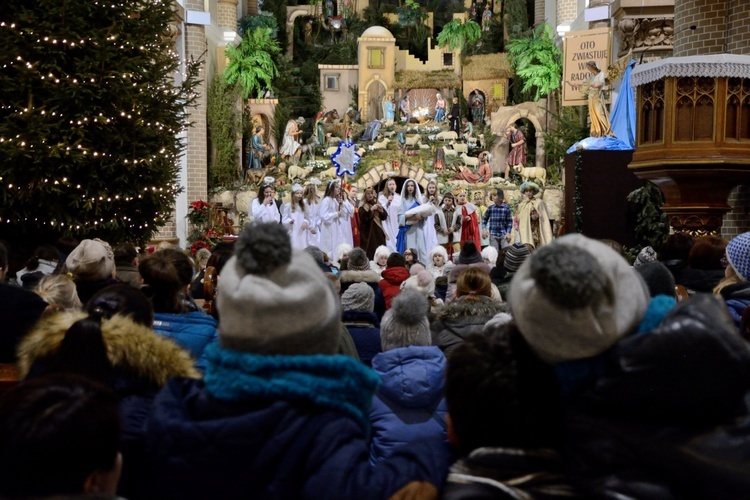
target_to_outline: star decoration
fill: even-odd
[[[361,155],[357,151],[356,143],[350,142],[340,142],[337,151],[329,158],[337,170],[337,176],[342,177],[344,174],[355,175],[357,166],[361,159]]]

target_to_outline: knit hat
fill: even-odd
[[[607,245],[578,234],[572,234],[560,238],[536,251],[521,265],[512,280],[508,299],[514,319],[524,338],[541,359],[549,363],[556,363],[592,357],[602,353],[636,328],[644,316],[649,302],[648,290],[642,279],[624,259]]]
[[[499,253],[495,247],[490,245],[483,249],[481,253],[483,260],[488,260],[490,265],[494,267],[496,264]]]
[[[358,282],[350,285],[341,297],[341,303],[343,311],[361,311],[374,312],[374,290],[366,283]]]
[[[750,232],[746,232],[735,237],[727,244],[726,251],[727,259],[729,263],[743,281],[750,281]]]
[[[72,273],[83,280],[96,281],[103,280],[111,277],[114,269],[114,255],[112,249],[108,243],[97,238],[95,239],[84,239],[68,256],[65,262],[65,267]]]
[[[460,251],[456,264],[462,264],[483,263],[483,259],[481,254],[477,249],[473,241],[466,241]]]
[[[665,265],[657,261],[643,264],[633,268],[640,274],[647,286],[651,297],[659,295],[667,295],[671,297],[675,297],[675,280],[673,275]]]
[[[402,283],[401,288],[402,290],[407,289],[414,289],[426,296],[434,295],[435,291],[435,282],[434,278],[430,272],[423,269],[416,274],[413,275]]]
[[[223,348],[260,354],[283,354],[290,355],[331,354],[336,353],[341,326],[339,301],[327,279],[320,271],[308,253],[292,250],[289,236],[284,226],[276,223],[254,223],[246,225],[235,245],[235,256],[228,261],[221,273],[216,302],[221,321],[219,328],[219,343]]]
[[[402,291],[393,299],[391,308],[385,314],[381,322],[380,330],[382,350],[387,351],[393,349],[410,346],[431,346],[430,326],[427,318],[428,308],[427,298],[421,293],[415,290],[407,289]]]
[[[531,253],[525,244],[515,243],[507,248],[503,265],[508,273],[515,273]]]
[[[349,251],[348,258],[348,270],[357,271],[366,271],[370,269],[370,263],[368,258],[364,250],[358,247],[356,247]]]
[[[647,247],[642,248],[635,260],[633,266],[636,268],[657,260],[657,255],[654,249],[650,246],[645,246]]]

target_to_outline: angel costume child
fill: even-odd
[[[262,184],[259,190],[256,199],[252,200],[249,211],[252,216],[252,222],[278,223],[281,217],[275,198],[275,190],[273,186],[269,184]]]
[[[521,243],[533,245],[535,249],[552,241],[552,235],[549,217],[544,202],[540,199],[534,197],[540,193],[540,187],[532,182],[523,182],[519,190],[523,193],[524,197],[517,207],[518,227]]]
[[[320,236],[320,229],[319,210],[320,206],[319,199],[317,192],[317,186],[313,184],[307,184],[304,188],[303,193],[303,197],[305,201],[305,208],[307,213],[308,227],[308,235],[307,236],[308,246],[319,246]]]
[[[386,245],[391,252],[396,252],[396,241],[398,233],[398,218],[401,202],[401,196],[396,192],[397,186],[395,179],[390,178],[386,183],[381,193],[378,198],[378,203],[387,211],[387,217],[383,222],[383,228],[386,235]]]
[[[399,226],[399,230],[397,238],[397,251],[403,254],[408,248],[417,250],[418,255],[423,256],[428,254],[425,245],[424,224],[431,211],[429,205],[425,205],[425,210],[417,210],[421,205],[422,196],[418,185],[415,180],[410,178],[406,180],[402,188],[401,197],[402,201],[398,216]]]
[[[292,197],[290,202],[285,204],[282,211],[282,222],[289,232],[292,246],[293,248],[302,250],[310,245],[308,236],[310,223],[303,198],[303,189],[299,184],[295,184],[292,188]]]
[[[477,249],[481,249],[481,235],[479,230],[479,226],[477,213],[477,209],[475,205],[467,201],[467,195],[465,190],[461,189],[456,192],[457,204],[457,209],[461,214],[461,235],[460,244],[462,248],[466,241],[473,241]]]
[[[438,240],[435,225],[435,216],[434,213],[426,218],[424,227],[425,243],[425,249],[431,249],[438,245]],[[423,201],[424,204],[431,204],[434,208],[435,214],[439,210],[438,187],[437,182],[433,179],[428,182]],[[424,254],[419,256],[424,259]]]
[[[352,236],[350,219],[354,211],[354,207],[349,200],[348,193],[344,190],[342,190],[338,182],[334,180],[329,182],[326,189],[325,195],[320,205],[319,217],[321,222],[320,233],[320,248],[330,256],[333,256],[336,249],[340,244],[345,243],[352,246]]]

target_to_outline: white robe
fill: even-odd
[[[309,203],[306,199],[306,211],[309,224],[307,237],[309,246],[319,246],[320,240],[320,220],[319,215],[320,203],[317,202],[313,203]]]
[[[337,246],[343,243],[353,245],[350,219],[353,215],[354,209],[353,205],[348,201],[341,202],[329,196],[324,198],[320,204],[319,215],[321,224],[320,233],[320,243],[319,247],[332,259]],[[339,214],[339,205],[341,205],[341,210]]]
[[[256,198],[251,203],[249,212],[252,216],[252,222],[265,222],[270,223],[274,222],[278,223],[280,220],[280,214],[275,202],[268,205],[264,205]]]
[[[308,214],[297,206],[293,212],[291,208],[291,203],[287,203],[283,206],[282,215],[282,222],[290,233],[290,236],[292,248],[302,250],[309,245],[308,235],[310,234],[308,228],[310,224],[308,218]]]
[[[401,201],[401,196],[395,193],[393,199],[389,207],[387,197],[382,194],[380,194],[378,198],[379,203],[386,211],[388,215],[386,220],[382,220],[383,230],[387,236],[386,241],[386,245],[391,252],[396,252],[396,241],[398,233],[398,218]]]
[[[425,249],[429,252],[439,244],[435,227],[435,214],[434,214],[427,217],[424,222]],[[436,208],[438,206],[437,201],[433,204]],[[423,263],[428,259],[425,255]],[[425,194],[425,204],[427,197]],[[438,209],[436,212],[440,210]]]
[[[299,130],[299,126],[293,119],[287,123],[284,134],[282,145],[279,150],[279,154],[285,156],[294,156],[297,151],[301,146],[297,140],[297,136],[288,135],[292,132],[295,132]]]

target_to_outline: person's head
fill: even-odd
[[[436,180],[432,179],[428,183],[426,187],[426,193],[428,197],[431,196],[437,196],[438,185]]]
[[[452,99],[452,103],[455,104],[459,103],[458,102],[458,98],[457,97],[453,97]]]
[[[391,178],[386,181],[386,182],[384,186],[384,194],[387,196],[391,195],[396,193],[397,187],[397,185],[395,179]]]
[[[527,245],[519,243],[515,243],[505,248],[506,250],[503,262],[503,266],[508,274],[512,274],[516,272],[531,253],[530,249]]]
[[[507,131],[511,133],[515,133],[517,130],[516,124],[513,122],[512,122],[507,125]]]
[[[465,125],[469,122],[468,121],[466,118],[462,118],[461,121],[462,124]]]
[[[539,248],[522,264],[512,279],[508,299],[514,320],[526,340],[541,359],[549,363],[572,361],[597,356],[614,345],[638,326],[645,315],[649,300],[648,289],[643,281],[625,259],[606,245],[578,234],[569,234]]]
[[[381,245],[376,248],[374,255],[374,261],[377,265],[382,267],[387,265],[387,260],[391,253],[389,249],[385,245]]]
[[[303,192],[303,196],[305,200],[309,203],[316,203],[318,198],[316,185],[312,184],[307,184],[304,188]]]
[[[693,269],[710,270],[717,270],[726,268],[726,254],[725,252],[727,244],[726,240],[715,236],[705,236],[698,239],[692,247],[688,255],[688,267]]]
[[[370,188],[366,188],[364,192],[363,197],[364,202],[367,204],[373,205],[377,203],[377,195],[374,189]]]
[[[726,245],[726,255],[729,265],[726,270],[732,272],[742,281],[746,281],[750,280],[750,232],[746,232],[735,237]],[[730,277],[728,273],[726,277]]]
[[[406,267],[406,261],[405,256],[397,252],[393,252],[388,256],[387,261],[387,268],[398,267]]]
[[[496,248],[492,246],[488,246],[482,250],[481,254],[484,262],[492,267],[496,266],[498,256],[498,252]]]
[[[657,260],[657,254],[651,246],[644,246],[639,252],[634,261],[633,265],[635,268]]]
[[[296,119],[296,123],[299,125],[301,125],[305,123],[305,119],[301,116]]]
[[[462,190],[461,190],[456,193],[456,202],[458,205],[462,205],[466,203],[466,199],[467,195],[466,191]]]
[[[414,198],[417,194],[417,189],[416,182],[410,179],[405,182],[404,187],[404,198]]]
[[[495,204],[499,206],[503,203],[505,199],[503,190],[498,188],[495,193],[493,197],[493,200]]]
[[[536,358],[517,331],[506,325],[496,331],[470,335],[465,341],[458,345],[448,358],[444,391],[448,410],[448,437],[461,456],[466,456],[476,449],[484,447],[521,448],[553,448],[559,445],[563,420],[560,391],[553,369]]]
[[[414,265],[410,271],[411,276],[401,284],[401,290],[412,289],[421,293],[429,299],[434,297],[435,291],[435,280],[431,273],[423,268],[419,265]],[[422,268],[417,272],[411,272],[417,268]]]
[[[406,249],[404,252],[404,256],[407,267],[408,266],[413,264],[419,260],[418,258],[417,251],[416,249]]]
[[[465,297],[465,300],[480,300],[480,297],[491,297],[492,293],[492,284],[488,273],[483,270],[476,267],[469,267],[460,273],[457,280],[456,287],[456,297]]]
[[[34,291],[46,302],[51,306],[66,309],[79,309],[83,306],[78,295],[75,283],[72,278],[65,274],[58,274],[56,275],[49,275],[42,277]]]
[[[261,125],[255,127],[255,133],[259,135],[260,134],[264,131],[263,126],[259,126]]]
[[[675,297],[675,281],[674,277],[667,267],[659,261],[652,261],[633,268],[641,275],[648,288],[650,296],[655,297],[658,295],[666,295],[671,297]]]
[[[594,61],[588,61],[586,64],[586,68],[592,73],[598,73],[600,70],[596,62]]]
[[[154,316],[153,305],[142,291],[127,284],[121,283],[107,286],[96,292],[85,305],[85,311],[90,315],[107,319],[117,314],[128,317],[136,323],[149,327],[153,326]]]
[[[443,197],[441,204],[446,208],[449,209],[453,208],[455,201],[453,193],[449,192],[447,192]],[[451,222],[447,221],[445,222],[449,223]]]
[[[359,271],[368,271],[370,268],[369,264],[369,260],[365,252],[362,248],[356,247],[349,251],[348,258],[348,270]]]
[[[115,265],[137,265],[138,252],[135,246],[129,243],[125,243],[117,245],[113,250]]]
[[[273,198],[275,194],[275,189],[271,184],[267,184],[263,183],[259,188],[257,195],[257,199],[259,203],[263,203],[264,200],[268,198]]]
[[[343,311],[359,311],[374,312],[374,290],[366,283],[358,282],[350,285],[341,297],[341,305]]]
[[[522,183],[520,187],[521,191],[527,199],[531,199],[541,191],[538,185],[529,181],[525,181],[527,182]]]
[[[153,303],[155,311],[161,313],[181,313],[185,311],[182,302],[183,296],[191,282],[194,274],[194,270],[191,260],[185,253],[178,250],[162,250],[153,253],[142,260],[139,265],[139,272],[145,285],[144,291]]]
[[[381,345],[384,352],[393,349],[411,346],[431,346],[431,336],[429,322],[427,318],[429,307],[426,296],[418,291],[411,289],[404,289],[393,299],[391,308],[384,315],[380,326]]]
[[[353,184],[349,186],[349,193],[352,200],[358,200],[358,195],[359,193],[357,184]]]
[[[438,94],[437,92],[436,97],[438,100],[442,99],[442,96],[439,92]]]
[[[292,206],[298,205],[304,208],[303,195],[303,190],[302,186],[298,184],[294,184],[292,188]]]
[[[42,245],[36,248],[32,257],[27,261],[26,266],[28,270],[32,271],[37,270],[40,260],[44,260],[56,263],[60,258],[60,252],[55,246],[47,244],[48,245]]]
[[[219,344],[222,348],[235,351],[272,355],[277,354],[295,355],[322,354],[334,354],[337,349],[341,325],[340,318],[340,301],[327,279],[308,253],[292,250],[289,234],[283,226],[277,223],[253,223],[245,226],[235,245],[235,255],[226,265],[220,274],[216,305],[221,319],[219,329]]]
[[[58,374],[38,377],[24,382],[0,398],[0,498],[21,498],[63,496],[82,496],[87,493],[115,494],[122,464],[119,452],[119,419],[117,398],[109,389],[79,376]]]
[[[675,260],[687,260],[691,249],[695,241],[693,237],[687,233],[683,232],[676,232],[668,236],[661,248],[658,254],[658,260],[664,262]]]
[[[326,189],[324,195],[326,197],[330,197],[334,198],[339,196],[340,192],[340,186],[337,180],[332,180],[327,184]]]
[[[335,248],[334,263],[338,268],[344,259],[348,259],[349,253],[352,249],[351,245],[347,243],[341,243]]]
[[[475,245],[474,241],[468,240],[463,245],[457,259],[456,258],[456,263],[460,265],[465,264],[471,264],[482,263],[483,259],[481,254]]]
[[[432,249],[429,255],[429,262],[434,266],[439,268],[444,266],[447,263],[448,259],[447,251],[442,245],[438,245]]]
[[[65,267],[78,279],[85,281],[98,281],[107,279],[112,277],[114,272],[114,254],[109,244],[97,238],[98,239],[84,239],[68,256],[65,263]]]

